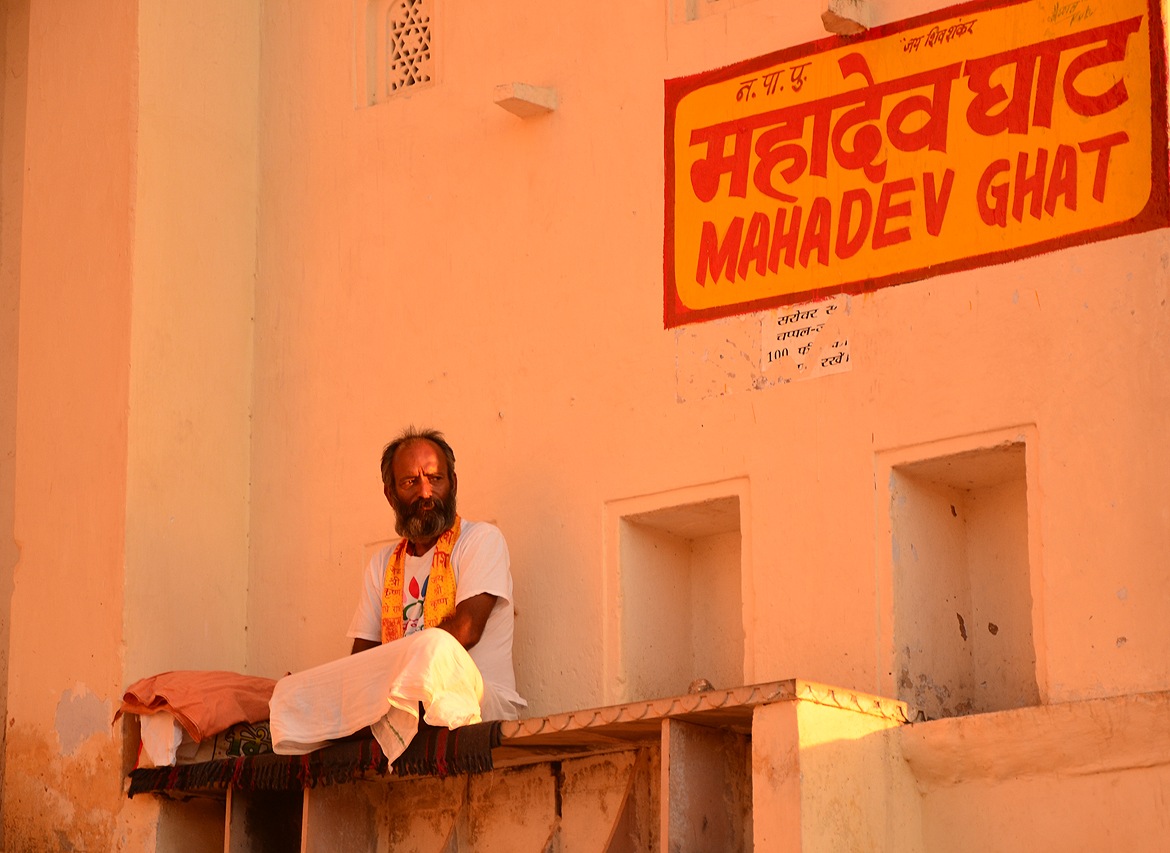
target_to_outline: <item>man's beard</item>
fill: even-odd
[[[401,536],[412,542],[422,542],[437,537],[454,525],[456,514],[456,506],[455,495],[451,493],[445,501],[433,496],[429,498],[418,498],[406,507],[396,496],[392,504],[396,519],[395,530]],[[424,508],[424,504],[430,502],[430,508]]]

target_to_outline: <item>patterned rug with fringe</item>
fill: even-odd
[[[384,775],[391,769],[376,739],[368,737],[340,741],[306,755],[277,755],[270,752],[202,763],[132,770],[128,795],[167,791],[188,791],[231,788],[244,791],[275,790],[296,790],[351,781],[371,774]],[[493,768],[491,749],[500,744],[500,721],[491,721],[454,729],[437,728],[420,721],[419,730],[406,749],[393,763],[393,772],[399,776],[440,776],[483,773]]]

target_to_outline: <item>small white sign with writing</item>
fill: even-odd
[[[838,295],[828,299],[752,314],[723,318],[675,329],[676,400],[681,403],[753,390],[757,391],[792,382],[851,370],[849,343],[851,296]]]
[[[851,296],[839,294],[824,300],[776,309],[774,320],[762,324],[761,359],[761,372],[769,374],[770,381],[795,381],[851,370],[847,319],[851,311]]]

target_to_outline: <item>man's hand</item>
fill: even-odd
[[[438,627],[445,630],[457,639],[466,650],[472,648],[480,639],[488,618],[498,597],[489,593],[480,593],[459,603],[454,614],[442,622]]]
[[[351,655],[379,646],[379,642],[355,637],[351,651]]]

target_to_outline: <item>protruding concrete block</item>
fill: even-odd
[[[558,100],[554,88],[538,87],[521,83],[510,83],[496,86],[494,96],[495,103],[520,118],[528,118],[549,113],[557,108]]]
[[[829,32],[841,35],[852,35],[864,32],[874,25],[873,14],[873,4],[867,0],[827,0],[827,6],[821,17],[825,28]]]

